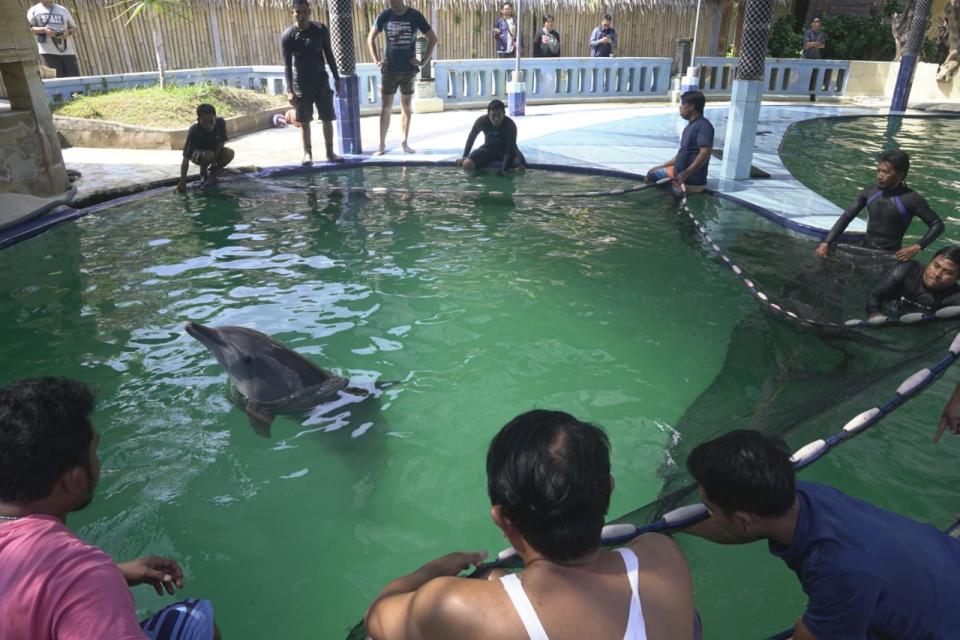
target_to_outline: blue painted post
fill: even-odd
[[[749,178],[763,89],[762,85],[765,72],[765,57],[772,13],[772,0],[749,0],[746,8],[741,49],[736,78],[733,84],[730,108],[724,146],[724,154],[721,164],[721,176],[726,179],[740,180]]]
[[[338,129],[337,144],[338,152],[342,154],[362,154],[359,99],[360,91],[359,79],[356,73],[356,63],[353,30],[352,0],[331,0],[329,7],[331,42],[341,79],[340,93],[335,102]]]
[[[520,69],[521,46],[522,22],[522,4],[521,0],[516,0],[517,40],[514,47],[515,53],[515,68],[512,74],[511,80],[507,85],[508,113],[511,117],[524,116],[525,112],[526,97],[525,84],[522,77]]]
[[[918,0],[915,9],[909,32],[906,50],[901,60],[894,92],[890,108],[890,113],[902,113],[906,110],[908,103],[917,62],[925,35],[930,14],[932,0]]]

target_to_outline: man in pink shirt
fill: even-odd
[[[134,601],[128,587],[148,583],[161,595],[183,587],[183,571],[173,559],[148,557],[117,564],[103,551],[82,541],[66,527],[66,516],[90,503],[101,471],[96,447],[100,439],[89,417],[94,405],[93,393],[81,382],[65,378],[43,378],[16,381],[0,389],[0,637],[4,640],[143,640],[208,640],[219,638],[209,601],[190,599],[166,608],[142,624],[136,620]]]

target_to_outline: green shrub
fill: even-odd
[[[823,29],[827,35],[827,44],[824,57],[832,59],[887,61],[893,60],[896,49],[889,20],[875,16],[863,16],[839,15],[837,16],[823,16]]]
[[[777,58],[795,58],[801,55],[803,44],[803,35],[795,31],[796,20],[792,15],[785,15],[774,22],[771,28],[767,50],[767,56]]]

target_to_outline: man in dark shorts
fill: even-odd
[[[333,122],[336,118],[333,102],[334,91],[330,87],[324,63],[325,57],[334,81],[335,93],[339,95],[340,79],[331,47],[329,31],[325,25],[309,21],[311,10],[308,0],[290,0],[290,6],[294,19],[294,24],[284,32],[281,39],[289,103],[294,106],[300,127],[304,154],[302,164],[307,167],[313,163],[310,123],[313,119],[314,104],[321,119],[327,160],[333,162],[343,162],[343,158],[336,155],[333,149]]]
[[[190,161],[199,166],[202,184],[209,184],[216,180],[217,172],[231,162],[234,157],[233,150],[224,146],[227,139],[225,120],[216,116],[216,110],[212,105],[204,103],[199,105],[196,110],[198,121],[190,127],[184,147],[179,181],[176,188],[177,192],[184,192],[186,188],[186,177]]]
[[[821,20],[818,16],[811,21],[810,28],[804,33],[804,41],[802,54],[805,59],[822,59],[826,40],[826,34],[821,31]]]
[[[877,507],[819,483],[796,481],[790,452],[782,441],[755,431],[737,430],[697,446],[688,456],[687,467],[699,486],[700,497],[712,516],[684,531],[723,544],[741,544],[766,540],[770,553],[781,558],[797,575],[809,600],[803,615],[794,622],[793,640],[892,638],[899,640],[922,640],[956,638],[960,623],[960,607],[956,606],[960,558],[960,543],[934,527]]]
[[[867,230],[861,245],[866,248],[894,252],[898,260],[905,261],[909,260],[935,240],[944,230],[944,223],[930,208],[925,199],[907,186],[904,181],[909,170],[910,164],[908,153],[898,150],[883,152],[878,158],[877,169],[877,183],[862,190],[856,202],[845,210],[815,251],[816,257],[824,257],[850,223],[863,208],[868,210]],[[903,238],[915,215],[928,225],[928,230],[920,241],[907,247],[902,247]]]
[[[510,170],[523,170],[526,164],[524,157],[517,147],[517,128],[515,122],[505,114],[505,104],[496,98],[488,104],[487,113],[476,120],[468,136],[462,157],[456,160],[456,165],[468,170],[477,169],[494,163],[498,164],[498,173]],[[485,135],[484,143],[481,147],[471,152],[475,140],[480,131]]]
[[[670,177],[674,195],[681,196],[683,186],[690,193],[701,193],[706,189],[708,167],[714,140],[714,127],[703,115],[705,104],[705,95],[699,91],[687,91],[680,96],[679,114],[688,122],[682,133],[680,149],[672,159],[649,170],[644,181],[651,183]]]
[[[870,318],[882,317],[882,309],[885,303],[894,303],[898,313],[916,312],[933,313],[943,307],[960,305],[960,286],[956,283],[960,272],[960,247],[947,246],[937,251],[931,261],[925,266],[914,260],[898,263],[885,274],[869,296],[866,308]]]
[[[40,640],[95,639],[213,640],[219,637],[210,601],[191,599],[169,606],[142,624],[137,621],[135,604],[129,587],[147,583],[161,596],[183,587],[183,571],[176,561],[161,557],[148,557],[116,564],[106,552],[81,540],[65,524],[70,513],[83,509],[92,499],[101,472],[97,449],[100,438],[89,416],[94,409],[95,397],[84,383],[66,377],[18,380],[0,388],[0,638]]]
[[[58,78],[80,76],[76,47],[74,42],[77,31],[77,25],[69,11],[65,7],[50,0],[42,0],[29,8],[27,18],[38,46],[38,50],[45,66],[52,68]]]
[[[381,84],[382,102],[380,116],[380,145],[375,155],[383,155],[386,151],[386,137],[389,127],[394,96],[399,87],[401,95],[402,123],[402,150],[407,153],[415,153],[408,144],[409,128],[412,115],[412,97],[414,93],[416,76],[421,66],[427,64],[437,43],[437,37],[425,17],[418,11],[405,5],[404,0],[389,0],[389,7],[379,15],[368,36],[368,48],[373,59],[381,70]],[[422,61],[416,58],[416,31],[424,33],[427,38],[427,48]],[[377,35],[382,32],[386,34],[385,56],[381,57],[377,45]]]

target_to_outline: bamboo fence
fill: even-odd
[[[280,35],[293,21],[281,0],[183,0],[180,14],[168,12],[159,16],[168,69],[282,64],[279,42]],[[543,14],[553,14],[561,37],[561,53],[566,56],[589,56],[588,38],[604,13],[612,13],[619,38],[618,56],[643,56],[674,57],[677,38],[692,38],[697,0],[611,0],[603,4],[590,0],[524,1],[524,12],[521,36],[529,40],[539,28]],[[158,68],[148,20],[142,15],[127,24],[121,14],[128,4],[116,4],[117,0],[57,0],[69,9],[79,27],[75,42],[82,75],[99,75],[151,71]],[[495,57],[495,41],[491,31],[500,8],[497,0],[415,0],[408,3],[422,12],[432,24],[440,42],[435,59],[463,59]],[[697,55],[722,54],[728,42],[728,33],[715,33],[736,24],[722,7],[731,0],[702,0]],[[371,62],[366,43],[367,34],[385,3],[368,0],[354,1],[354,36],[358,62]],[[326,4],[314,4],[314,20],[327,22]],[[19,0],[25,15],[31,1]],[[710,45],[717,40],[717,51]]]

